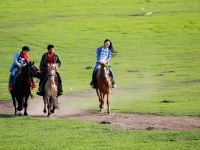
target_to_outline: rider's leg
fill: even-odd
[[[11,73],[10,75],[8,89],[9,91],[13,90],[14,78],[15,78]]]
[[[10,75],[9,82],[9,88],[8,86],[9,91],[13,90],[14,87],[13,87],[15,80],[15,78],[17,75],[19,73],[17,68],[13,69],[13,70]]]
[[[113,70],[111,66],[109,66],[109,70],[112,84],[112,87],[115,88],[116,87],[115,84],[114,75]]]
[[[97,80],[96,82],[97,78],[97,73],[98,69],[100,66],[99,62],[98,64],[97,62],[93,71],[92,78],[92,80],[90,84],[93,88],[96,88],[96,84]]]
[[[38,95],[43,96],[44,94],[44,87],[46,75],[46,73],[44,70],[43,73],[41,75],[38,89],[37,94]]]
[[[63,95],[62,85],[62,81],[59,73],[57,71],[56,74],[58,78],[58,85],[59,83],[58,88],[58,96]]]

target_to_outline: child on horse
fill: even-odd
[[[10,73],[9,84],[9,88],[8,86],[9,91],[12,91],[13,89],[14,81],[16,76],[19,72],[21,67],[25,66],[30,60],[29,58],[29,54],[30,48],[27,46],[23,46],[21,52],[16,52],[15,56],[14,57],[14,61],[10,69],[11,75]],[[30,85],[31,89],[34,89],[36,86],[34,82],[33,83],[33,79],[30,79]]]
[[[97,61],[95,67],[93,71],[92,78],[92,80],[90,84],[92,88],[96,88],[97,80],[96,82],[97,78],[97,72],[100,67],[100,63],[104,61],[105,62],[109,64],[110,63],[112,55],[113,51],[114,53],[114,47],[113,49],[112,42],[108,39],[107,38],[104,42],[104,45],[97,48],[96,53]],[[109,70],[112,83],[112,88],[115,88],[116,87],[115,84],[113,71],[111,66],[109,65]]]
[[[44,96],[44,86],[46,82],[48,64],[57,64],[59,68],[61,66],[61,62],[57,54],[55,54],[55,52],[54,45],[48,45],[47,48],[48,52],[44,53],[41,60],[40,64],[41,78],[40,76],[39,88],[37,94],[37,95]],[[62,83],[61,78],[58,72],[56,70],[56,74],[58,78],[58,83],[59,83],[57,96],[59,96],[63,94],[62,85]]]

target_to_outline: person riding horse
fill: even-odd
[[[37,95],[44,96],[44,86],[46,82],[47,76],[48,63],[49,64],[57,64],[59,68],[61,66],[61,62],[57,54],[55,54],[55,52],[54,45],[48,45],[47,48],[48,52],[44,53],[41,60],[40,64],[41,78],[40,76],[39,88],[37,92]],[[62,85],[62,81],[60,76],[58,72],[56,72],[56,74],[58,78],[58,83],[59,83],[57,96],[59,96],[63,94]]]
[[[104,41],[104,45],[97,48],[96,54],[97,60],[95,67],[93,71],[92,78],[92,80],[90,84],[92,88],[96,88],[97,86],[97,72],[101,65],[101,62],[105,62],[109,64],[110,61],[112,56],[112,54],[114,51],[111,41],[108,39],[107,39]],[[112,88],[115,88],[116,86],[115,84],[113,71],[111,66],[109,65],[109,70],[112,83]]]
[[[10,69],[11,75],[10,73],[9,84],[8,88],[10,92],[11,91],[12,91],[14,87],[13,86],[15,81],[15,77],[19,74],[20,68],[24,66],[29,63],[30,59],[29,58],[29,54],[30,48],[27,46],[23,46],[21,52],[16,52],[15,56],[14,57],[14,61]],[[35,82],[34,84],[32,77],[30,80],[30,85],[31,89],[34,89],[36,87]]]

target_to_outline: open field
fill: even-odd
[[[0,103],[0,140],[1,149],[80,149],[109,149],[134,149],[182,149],[198,149],[200,141],[200,134],[199,130],[200,126],[200,117],[172,116],[165,116],[143,115],[124,113],[113,113],[109,115],[105,113],[99,113],[97,110],[93,111],[82,110],[70,105],[82,97],[93,97],[95,100],[95,94],[82,92],[78,94],[70,94],[67,96],[60,97],[60,109],[55,111],[55,113],[49,118],[42,112],[43,106],[42,98],[36,98],[29,102],[29,108],[28,112],[31,117],[18,117],[13,115],[14,111],[11,103],[5,101]]]

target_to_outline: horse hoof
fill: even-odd
[[[101,108],[100,111],[100,113],[104,113],[104,109]]]
[[[50,113],[54,113],[54,109],[50,110],[52,112]]]
[[[22,113],[18,113],[18,116],[22,116]]]
[[[109,111],[106,113],[111,114],[111,112]]]
[[[27,111],[25,114],[24,112],[24,116],[28,116],[28,115]]]
[[[47,112],[44,108],[43,112],[46,113]]]

